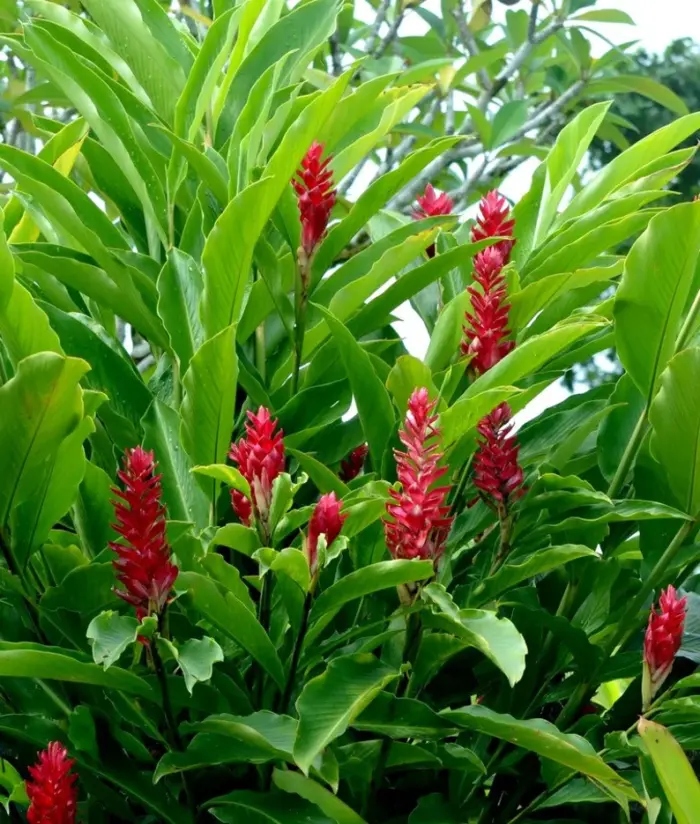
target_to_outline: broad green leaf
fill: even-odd
[[[349,492],[349,488],[335,473],[322,463],[312,456],[292,448],[287,448],[288,453],[297,460],[302,470],[306,473],[322,494],[329,492],[335,492],[338,497],[342,498]]]
[[[511,386],[506,386],[496,389],[488,389],[471,397],[463,396],[448,409],[441,414],[439,424],[443,443],[445,447],[449,447],[476,426],[480,419],[488,414],[500,404],[520,394],[521,390]]]
[[[158,311],[170,339],[171,346],[178,358],[182,372],[186,371],[193,355],[203,343],[204,336],[199,315],[199,308],[203,287],[201,272],[193,259],[187,254],[177,249],[172,248],[157,280],[158,296]]]
[[[554,219],[563,195],[573,179],[583,157],[607,111],[610,106],[609,102],[591,105],[578,114],[559,134],[556,141],[545,162],[546,173],[542,198],[535,228],[534,245],[539,245],[544,239]]]
[[[489,148],[496,148],[509,140],[525,125],[528,117],[528,105],[526,100],[514,100],[504,103],[496,113],[493,119],[489,144]]]
[[[638,730],[650,755],[658,777],[678,824],[693,824],[700,808],[700,783],[694,770],[683,750],[667,728],[643,718],[639,721]]]
[[[512,743],[585,775],[619,799],[639,800],[631,784],[621,777],[603,761],[587,740],[578,735],[562,733],[551,723],[542,719],[520,720],[506,714],[497,713],[483,706],[470,706],[457,710],[449,710],[442,713],[445,718],[459,726]]]
[[[396,738],[440,739],[453,736],[456,730],[455,726],[445,719],[426,704],[418,700],[407,698],[398,698],[386,692],[382,692],[374,700],[355,720],[352,725],[354,729]]]
[[[321,312],[337,344],[341,360],[348,376],[371,455],[373,467],[379,470],[395,425],[394,411],[387,390],[375,372],[371,359],[347,328],[324,307],[315,307]]]
[[[111,666],[107,671],[79,653],[64,654],[63,650],[31,644],[12,644],[5,642],[0,645],[0,678],[22,678],[54,680],[97,686],[129,693],[153,701],[157,700],[154,692],[148,683],[130,671]]]
[[[213,673],[213,664],[224,661],[224,654],[218,643],[210,637],[188,639],[178,652],[178,663],[182,671],[187,690],[191,694],[196,683],[201,682],[207,683],[211,678]]]
[[[645,411],[645,400],[628,374],[624,373],[617,383],[608,403],[613,409],[602,422],[598,431],[597,444],[598,465],[605,478],[609,481],[615,476],[625,450],[641,417]]]
[[[254,529],[248,528],[240,524],[228,524],[223,527],[219,528],[212,539],[212,544],[223,546],[233,549],[249,557],[260,547],[259,537]]]
[[[234,418],[238,363],[235,346],[236,336],[236,326],[229,326],[205,342],[193,356],[188,370],[183,379],[185,393],[181,410],[181,443],[194,465],[224,464],[230,444]],[[213,508],[217,489],[216,480],[198,476]]]
[[[437,617],[447,619],[439,622],[439,628],[451,632],[469,645],[478,649],[492,661],[506,676],[512,687],[522,678],[525,671],[525,659],[528,650],[524,639],[512,622],[505,618],[498,618],[495,612],[473,609],[459,610],[449,594],[441,584],[431,583],[421,591],[423,599],[437,608]]]
[[[420,360],[410,355],[405,355],[398,358],[387,378],[386,385],[393,397],[400,416],[404,416],[407,409],[408,401],[414,390],[423,387],[427,388],[431,399],[437,399],[438,392],[434,385],[430,369]]]
[[[542,549],[524,558],[518,557],[511,562],[507,561],[498,571],[481,582],[474,591],[470,601],[479,604],[486,603],[522,582],[561,567],[565,564],[583,557],[596,556],[595,551],[585,546],[569,544]]]
[[[214,800],[212,803],[226,805],[213,807],[211,811],[215,818],[225,824],[302,824],[333,824],[333,820],[326,815],[316,806],[301,798],[290,798],[289,794],[272,792],[260,793],[243,790],[239,790]]]
[[[306,776],[312,763],[327,745],[344,733],[347,728],[362,710],[367,707],[380,691],[398,676],[398,672],[369,654],[357,654],[333,659],[323,673],[307,683],[296,703],[299,719],[298,731],[294,747],[294,759]]]
[[[626,12],[615,9],[598,9],[584,12],[573,17],[572,20],[577,21],[601,22],[610,23],[619,23],[623,24],[634,25],[634,20]]]
[[[79,381],[89,368],[86,362],[50,353],[40,353],[24,359],[19,365],[15,376],[0,388],[0,452],[3,456],[3,470],[0,485],[0,526],[4,525],[12,509],[30,496],[37,487],[43,485],[52,460],[55,456],[63,440],[76,428],[83,416],[83,401]]]
[[[125,616],[113,611],[105,611],[91,621],[87,629],[86,636],[92,644],[92,652],[95,663],[101,666],[106,670],[118,661],[123,652],[136,641],[139,630],[139,621],[132,616]]]
[[[250,487],[248,482],[237,468],[228,465],[220,464],[205,466],[195,466],[192,470],[195,474],[214,479],[219,482],[244,493],[249,498],[251,494]]]
[[[661,376],[659,390],[651,405],[649,416],[653,432],[651,447],[654,454],[664,469],[671,488],[684,511],[695,517],[700,516],[700,392],[696,391],[700,384],[700,348],[685,349],[673,358]]]
[[[363,818],[329,790],[313,780],[295,771],[275,769],[273,773],[272,780],[275,786],[284,792],[294,794],[314,804],[336,824],[366,824]]]
[[[598,78],[591,81],[586,90],[588,94],[603,94],[607,96],[632,92],[637,93],[667,108],[676,115],[683,116],[689,113],[688,107],[682,98],[681,98],[667,87],[650,77],[645,77],[641,75],[616,75],[609,78]]]
[[[692,285],[700,247],[700,203],[678,204],[654,217],[645,231],[635,243],[627,256],[624,273],[615,297],[614,311],[617,349],[620,360],[641,393],[650,402],[657,389],[660,376],[674,353],[682,323],[684,309]]]
[[[185,572],[179,575],[176,585],[177,591],[183,591],[192,608],[220,631],[229,636],[252,656],[268,673],[282,690],[284,686],[284,672],[283,667],[272,642],[255,616],[231,591],[223,593],[215,582],[197,573]]]

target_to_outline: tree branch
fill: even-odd
[[[374,58],[381,58],[385,52],[395,39],[397,35],[405,13],[405,8],[402,6],[400,10],[397,12],[396,16],[387,33],[372,54]]]
[[[340,51],[340,44],[337,31],[329,37],[329,44],[332,72],[335,77],[339,77],[342,73],[342,57]]]
[[[386,17],[391,1],[392,0],[382,0],[382,1],[379,7],[366,44],[368,54],[372,54],[376,46],[381,28],[386,19]]]
[[[453,9],[452,14],[456,22],[460,40],[468,54],[472,57],[476,57],[480,52],[477,42],[467,22],[463,1],[459,5]],[[485,67],[477,71],[477,75],[484,90],[491,90],[491,81]]]

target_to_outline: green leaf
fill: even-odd
[[[585,546],[571,544],[544,548],[524,558],[518,558],[511,562],[507,562],[494,574],[485,579],[474,591],[472,598],[475,602],[481,604],[492,600],[502,593],[512,588],[521,582],[546,573],[565,564],[583,557],[596,556],[595,551]]]
[[[341,735],[364,708],[368,706],[380,691],[398,676],[398,672],[367,653],[334,658],[323,673],[306,684],[296,703],[299,719],[299,725],[294,748],[294,759],[304,774],[308,775],[311,764],[327,745]]]
[[[243,493],[249,498],[251,494],[250,485],[237,468],[228,465],[220,464],[205,466],[195,466],[192,470],[195,474],[214,479],[226,485]]]
[[[96,664],[103,666],[105,670],[116,663],[125,650],[136,641],[139,629],[139,621],[132,616],[125,616],[113,611],[105,611],[92,620],[87,629],[86,636],[92,643],[93,658]]]
[[[492,122],[492,129],[489,144],[489,148],[496,148],[509,140],[525,125],[528,115],[529,105],[526,100],[515,100],[504,103],[496,113]]]
[[[268,673],[282,690],[284,686],[284,670],[273,643],[253,613],[231,591],[223,593],[215,582],[197,573],[191,572],[182,572],[178,577],[176,584],[177,591],[186,591],[186,598],[194,610],[199,613],[219,630],[231,638],[250,654]]]
[[[227,524],[216,531],[212,540],[212,544],[223,546],[233,549],[249,557],[260,547],[260,540],[255,530],[246,527],[240,524]]]
[[[614,477],[628,443],[641,416],[645,410],[645,400],[628,374],[624,373],[617,383],[608,403],[613,409],[603,420],[598,431],[597,444],[598,465],[605,478],[609,481]]]
[[[700,807],[700,783],[693,768],[682,749],[671,733],[663,726],[642,718],[639,723],[638,729],[652,760],[658,777],[678,824],[692,824],[697,817],[697,812]]]
[[[0,527],[4,524],[13,508],[29,498],[37,487],[42,487],[61,443],[76,428],[83,416],[83,400],[79,382],[89,367],[84,361],[64,357],[51,353],[40,353],[24,359],[19,365],[15,376],[0,388],[0,452],[3,456],[3,470],[0,485]]]
[[[395,426],[394,412],[387,390],[375,372],[371,359],[347,328],[324,307],[316,306],[323,316],[337,344],[341,360],[349,379],[371,455],[373,468],[381,469],[383,457]]]
[[[183,446],[194,465],[223,464],[229,449],[234,418],[238,363],[235,346],[236,327],[231,325],[207,341],[197,350],[183,379],[185,394],[182,405],[181,437]],[[216,480],[198,476],[213,507],[216,491]]]
[[[13,644],[5,642],[0,645],[0,678],[24,678],[54,680],[99,686],[132,694],[153,701],[157,700],[149,683],[129,671],[113,667],[106,671],[100,666],[91,662],[87,657],[77,653],[64,654],[62,650],[30,644]]]
[[[455,726],[446,720],[426,704],[418,700],[407,698],[398,698],[386,692],[381,692],[352,724],[354,729],[395,738],[441,739],[455,735]]]
[[[288,448],[287,452],[298,461],[300,467],[307,474],[322,494],[329,492],[335,492],[339,498],[343,498],[349,491],[348,486],[331,470],[322,463],[312,456],[292,448]]]
[[[144,434],[143,448],[153,450],[158,464],[158,471],[162,476],[163,499],[170,520],[191,521],[199,530],[208,525],[209,517],[208,503],[205,495],[192,474],[192,464],[180,444],[180,418],[175,410],[155,398],[142,419]]]
[[[700,392],[694,390],[700,387],[700,348],[685,349],[673,358],[661,376],[659,391],[651,406],[649,416],[653,432],[651,447],[654,454],[664,469],[671,488],[684,511],[695,517],[700,516]]]
[[[333,824],[333,820],[327,816],[316,806],[300,798],[293,798],[283,793],[256,793],[251,791],[239,790],[214,800],[214,803],[226,805],[212,808],[213,817],[225,824],[302,824]]]
[[[617,799],[639,800],[631,784],[622,778],[597,755],[591,744],[579,735],[562,733],[552,724],[542,719],[520,720],[506,714],[497,713],[483,706],[470,706],[457,710],[449,710],[440,714],[459,726],[512,743],[585,775],[599,785],[605,788]]]
[[[192,357],[202,344],[204,336],[199,315],[199,309],[203,288],[202,276],[198,266],[190,256],[180,250],[172,248],[157,280],[158,297],[158,312],[169,336],[172,349],[176,354],[183,372],[187,369]]]
[[[410,397],[414,390],[423,387],[428,388],[431,399],[438,398],[438,392],[434,385],[430,369],[420,360],[410,355],[399,356],[390,372],[385,385],[391,393],[401,416],[405,415]]]
[[[464,435],[474,428],[481,418],[487,415],[501,403],[521,393],[521,390],[511,386],[507,386],[496,389],[488,389],[472,397],[462,397],[440,415],[440,427],[442,438],[442,442],[446,448],[456,442]]]
[[[667,87],[652,78],[639,75],[616,75],[609,78],[598,78],[591,81],[586,90],[588,94],[600,94],[609,95],[632,92],[640,94],[668,109],[678,116],[688,115],[688,107],[682,98],[681,98]]]
[[[581,13],[572,18],[572,21],[586,21],[593,22],[616,23],[634,25],[634,20],[626,12],[615,9],[601,9],[597,10],[593,10]]]
[[[365,820],[334,794],[317,782],[295,771],[275,769],[272,778],[274,785],[283,792],[295,794],[314,804],[326,815],[337,824],[366,824]]]
[[[655,216],[628,254],[623,276],[615,297],[614,312],[617,347],[619,358],[635,384],[649,402],[658,388],[658,380],[675,350],[685,307],[693,280],[700,247],[700,203],[678,204]]]
[[[478,649],[492,661],[506,676],[512,687],[522,678],[525,671],[525,658],[528,650],[524,639],[512,622],[504,618],[498,618],[495,612],[473,609],[459,610],[443,586],[435,582],[422,589],[422,598],[437,607],[437,617],[447,619],[438,621],[439,628],[452,633],[469,645]]]
[[[224,654],[219,644],[209,636],[200,639],[190,638],[178,652],[178,662],[184,677],[187,690],[191,695],[195,684],[199,682],[208,682],[212,676],[214,663],[224,661]]]

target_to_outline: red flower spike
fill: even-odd
[[[278,422],[271,418],[269,410],[261,406],[256,414],[248,410],[249,423],[246,424],[246,435],[236,444],[231,444],[229,456],[238,466],[241,473],[250,485],[252,499],[247,505],[242,501],[246,497],[239,493],[240,497],[231,495],[234,508],[244,524],[250,525],[253,515],[265,523],[268,515],[272,497],[273,481],[285,470],[285,455],[282,431],[274,432]]]
[[[505,357],[515,346],[514,342],[505,340],[510,333],[507,327],[510,306],[507,302],[506,282],[502,274],[503,264],[502,252],[498,245],[488,247],[477,254],[474,259],[474,278],[482,290],[470,285],[467,290],[471,296],[471,313],[465,313],[465,318],[469,325],[463,327],[465,337],[461,345],[462,355],[474,355],[469,366],[478,375],[483,374]]]
[[[397,475],[402,487],[402,491],[391,490],[390,494],[393,500],[387,504],[387,512],[390,517],[384,520],[387,547],[394,558],[416,558],[437,560],[441,554],[453,520],[448,514],[450,509],[444,502],[450,486],[433,486],[448,470],[437,466],[443,456],[439,441],[440,432],[435,426],[438,416],[434,414],[437,401],[430,401],[427,388],[419,388],[414,391],[409,400],[404,426],[399,433],[400,440],[408,448],[406,452],[394,451],[397,464]]]
[[[686,614],[687,598],[678,598],[676,589],[670,585],[659,597],[659,612],[652,605],[644,643],[644,677],[643,682],[644,704],[646,708],[670,673],[677,653],[681,645]]]
[[[297,172],[298,180],[291,181],[297,194],[302,230],[302,247],[308,259],[311,255],[325,234],[332,210],[336,201],[336,191],[333,187],[333,178],[332,171],[328,169],[332,155],[321,161],[324,146],[314,141],[302,161],[301,167]]]
[[[492,190],[481,199],[480,210],[475,224],[472,228],[471,236],[472,242],[493,237],[513,237],[514,222],[510,217],[510,209],[506,199],[499,194],[497,190]],[[515,239],[499,242],[496,246],[501,252],[504,266],[509,262],[511,251],[515,243]]]
[[[243,525],[247,527],[251,527],[253,517],[252,508],[252,504],[249,498],[241,492],[232,488],[231,493],[231,500],[234,511]]]
[[[26,789],[30,802],[27,817],[28,824],[74,824],[76,819],[78,791],[76,785],[77,775],[70,772],[75,763],[73,759],[68,758],[66,749],[60,742],[52,742],[39,755],[36,765],[29,767],[30,778],[26,783]]]
[[[111,542],[110,546],[119,556],[113,563],[119,581],[125,589],[114,589],[117,595],[134,606],[139,620],[150,614],[160,615],[165,607],[179,570],[171,561],[171,555],[166,536],[165,508],[162,504],[161,475],[155,475],[156,463],[152,452],[146,452],[140,446],[126,451],[123,469],[117,473],[124,486],[124,492],[115,487],[112,491],[121,499],[114,502],[116,521],[114,528],[124,539],[124,543]]]
[[[341,464],[339,476],[344,482],[348,482],[358,476],[363,469],[365,460],[368,453],[368,444],[361,444],[350,453],[347,458],[341,461]]]
[[[418,206],[413,213],[413,218],[416,220],[432,217],[451,214],[454,205],[452,199],[445,193],[438,195],[431,184],[427,184],[425,190],[424,195],[417,197]],[[432,258],[435,254],[435,244],[431,244],[426,250],[428,257]]]
[[[325,535],[326,547],[330,547],[338,536],[348,515],[341,514],[342,501],[338,501],[334,492],[322,496],[315,508],[309,523],[308,538],[305,547],[310,570],[312,576],[316,573],[318,564],[318,541],[321,534]]]
[[[518,462],[519,446],[515,436],[509,434],[512,427],[510,406],[503,402],[477,424],[477,430],[482,439],[477,439],[477,449],[474,460],[474,484],[494,508],[505,510],[525,493],[523,472]]]

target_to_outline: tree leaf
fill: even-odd
[[[333,658],[324,673],[308,682],[297,700],[296,705],[299,716],[299,725],[294,748],[294,759],[306,776],[311,764],[327,745],[341,735],[359,714],[383,688],[398,676],[398,672],[367,653]]]
[[[609,78],[594,78],[587,88],[587,93],[609,95],[632,92],[637,93],[665,107],[677,115],[682,116],[687,115],[689,110],[684,100],[667,87],[652,78],[639,75],[616,75]]]

